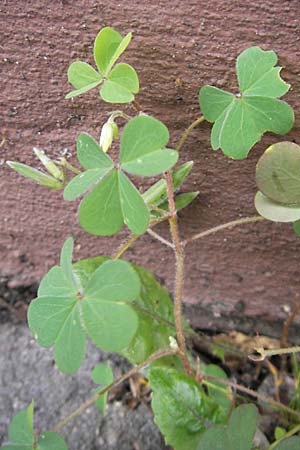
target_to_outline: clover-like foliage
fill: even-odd
[[[96,345],[106,351],[119,351],[130,343],[138,327],[138,316],[130,305],[139,295],[141,287],[140,281],[138,276],[129,263],[121,260],[104,262],[91,276],[84,287],[79,277],[74,272],[72,265],[72,255],[73,241],[70,237],[64,244],[61,255],[61,265],[53,267],[43,279],[38,290],[38,298],[31,303],[28,312],[29,327],[40,346],[49,347],[54,346],[54,354],[55,360],[60,370],[65,373],[74,373],[80,366],[85,355],[86,333]]]
[[[256,182],[259,190],[255,197],[255,206],[260,215],[271,221],[280,222],[294,222],[300,219],[300,147],[294,143],[288,142],[280,142],[269,147],[264,153],[259,160],[256,167]]]
[[[205,86],[200,89],[199,97],[200,107],[206,120],[214,123],[211,134],[211,145],[214,150],[221,148],[224,154],[234,159],[242,159],[246,157],[250,149],[260,140],[264,132],[269,131],[280,134],[285,134],[292,128],[294,120],[294,114],[289,105],[277,99],[288,91],[290,86],[280,78],[281,67],[275,67],[277,63],[277,57],[274,51],[264,51],[258,47],[250,47],[241,53],[237,59],[236,68],[240,93],[235,95],[211,86]]]
[[[134,94],[139,93],[139,81],[135,70],[130,65],[123,63],[115,64],[130,43],[132,36],[129,32],[124,38],[116,31],[109,27],[105,27],[99,32],[94,43],[94,58],[98,71],[97,71],[90,65],[81,61],[76,61],[71,64],[68,70],[68,81],[73,85],[75,89],[66,95],[66,98],[71,98],[82,94],[102,84],[100,91],[100,95],[103,100],[110,103],[127,103],[134,100]]]
[[[82,227],[90,233],[98,235],[111,235],[119,231],[125,223],[134,234],[142,234],[148,229],[150,215],[148,208],[142,196],[125,173],[143,176],[150,176],[157,175],[169,169],[177,162],[178,154],[175,150],[165,148],[169,138],[168,130],[164,124],[149,116],[141,115],[128,122],[124,129],[121,139],[119,164],[117,169],[109,156],[105,154],[92,137],[82,132],[77,141],[77,155],[79,161],[86,171],[72,179],[65,189],[64,198],[68,200],[72,200],[92,188],[80,204],[79,213],[79,220]]]
[[[5,450],[68,450],[65,441],[57,434],[53,432],[46,432],[42,433],[37,437],[35,436],[33,427],[34,405],[33,400],[28,407],[20,411],[15,415],[10,424],[8,433],[11,444],[5,445],[0,449]]]

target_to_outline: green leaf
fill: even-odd
[[[217,427],[219,426],[212,427],[204,433],[200,440],[197,450],[251,450],[253,447],[253,441],[257,427],[258,417],[258,411],[255,405],[251,404],[246,404],[240,406],[234,410],[230,417],[229,422],[227,427]]]
[[[79,210],[79,221],[84,230],[95,235],[111,235],[117,233],[122,228],[123,222],[123,216],[120,202],[118,182],[118,171],[114,170],[102,179],[102,180],[82,201]]]
[[[297,237],[300,237],[300,224],[299,220],[292,223],[294,232]]]
[[[107,173],[109,169],[90,169],[74,177],[68,184],[65,188],[63,195],[65,200],[71,201],[84,194],[88,190],[92,187],[96,185]]]
[[[289,89],[290,85],[285,82],[281,79],[279,74],[281,67],[274,67],[277,63],[278,60],[275,51],[265,51],[257,47],[250,47],[242,52],[238,57],[236,67],[239,84],[241,92],[246,93],[251,93],[251,95],[260,95],[272,97],[279,97],[285,94]]]
[[[131,120],[125,127],[121,139],[120,160],[122,169],[130,173],[138,175],[147,176],[157,175],[162,172],[171,168],[177,161],[179,153],[174,150],[164,148],[169,139],[169,134],[165,125],[157,120],[149,116],[141,115]]]
[[[151,368],[149,378],[151,388],[153,392],[152,401],[152,408],[154,412],[154,420],[165,437],[166,443],[178,450],[195,450],[199,442],[201,436],[205,430],[208,421],[219,423],[225,420],[225,415],[220,409],[204,392],[194,379],[190,378],[174,369],[156,368]]]
[[[108,351],[118,351],[128,346],[138,327],[138,317],[134,310],[129,304],[139,296],[141,286],[137,275],[128,262],[118,260],[105,262],[86,279],[72,268],[72,273],[79,281],[77,290],[65,275],[62,267],[53,267],[43,279],[38,293],[39,297],[31,303],[28,312],[28,320],[30,329],[41,346],[48,347],[54,346],[54,356],[59,369],[65,373],[74,373],[80,366],[84,357],[86,334],[101,348]],[[62,254],[62,261],[66,264],[67,255],[70,256],[69,241],[66,242]]]
[[[11,161],[7,161],[7,163],[10,167],[21,175],[25,177],[30,179],[40,185],[57,190],[62,189],[62,184],[59,180],[40,171],[24,164],[16,162]]]
[[[142,195],[144,200],[147,205],[159,206],[164,203],[167,198],[167,190],[166,183],[165,179],[160,179],[146,191]],[[193,166],[193,160],[183,164],[178,167],[171,172],[172,179],[173,185],[174,190],[178,189],[184,181],[189,174]]]
[[[136,313],[127,303],[132,301],[137,297],[140,286],[138,278],[129,264],[124,261],[109,261],[100,266],[94,273],[86,288],[85,295],[85,301],[82,302],[82,314],[84,325],[90,337],[95,344],[106,351],[119,351],[128,345],[137,330],[138,324],[138,319]],[[105,280],[105,286],[100,286],[99,280]]]
[[[127,64],[122,63],[115,66],[109,74],[108,79],[109,80],[125,88],[130,92],[137,94],[139,91],[139,80],[136,72],[134,68]]]
[[[300,205],[300,147],[294,143],[288,142],[281,142],[270,146],[259,159],[256,168],[256,183],[260,191],[271,200],[286,206],[296,205]]]
[[[294,120],[294,114],[289,105],[277,99],[288,91],[289,85],[280,78],[280,67],[274,67],[277,62],[276,54],[272,51],[264,51],[257,47],[251,47],[242,52],[237,60],[237,74],[241,93],[236,96],[211,86],[205,86],[200,89],[199,98],[200,106],[206,120],[214,123],[211,135],[211,145],[214,150],[221,148],[226,155],[234,159],[244,159],[253,145],[260,140],[263,133],[269,131],[279,134],[285,134],[292,128]]]
[[[124,221],[130,230],[135,234],[143,234],[147,230],[149,223],[149,212],[147,207],[140,193],[126,176],[120,171],[118,172],[119,182],[119,188],[121,208],[123,213]]]
[[[67,99],[72,98],[88,91],[100,84],[102,80],[101,76],[93,67],[86,63],[81,61],[77,61],[72,63],[69,67],[68,72],[68,79],[69,83],[73,85],[77,89],[70,92],[64,97]]]
[[[126,49],[130,42],[132,37],[132,33],[128,33],[123,40],[121,35],[113,29],[109,27],[105,27],[98,34],[95,40],[94,47],[94,58],[98,68],[101,74],[106,77],[114,64],[120,56]]]
[[[199,190],[195,192],[191,192],[179,194],[175,196],[175,202],[176,210],[179,211],[183,209],[189,205],[199,194]],[[169,207],[168,202],[164,202],[164,203],[160,205],[160,209],[162,209],[168,211]]]
[[[167,289],[159,283],[153,274],[149,271],[139,266],[133,265],[134,269],[138,275],[141,283],[142,288],[139,297],[132,305],[139,318],[139,324],[138,329],[134,337],[129,346],[122,350],[122,355],[126,357],[132,364],[138,364],[147,359],[152,354],[160,349],[169,346],[169,336],[176,336],[174,321],[172,300]]]
[[[28,407],[22,410],[15,415],[12,420],[9,427],[8,434],[10,440],[16,447],[21,445],[22,449],[32,449],[34,441],[33,421],[34,405],[33,400]]]
[[[60,265],[66,277],[67,277],[71,284],[75,283],[74,282],[72,267],[72,260],[74,244],[74,241],[72,237],[68,237],[70,238],[67,238],[63,245],[61,252],[60,261]]]
[[[209,381],[207,384],[208,394],[211,395],[218,405],[224,409],[226,415],[230,409],[232,401],[232,393],[230,388],[223,385],[217,382]],[[202,372],[209,375],[226,380],[228,378],[226,374],[222,369],[222,368],[214,364],[210,364],[203,367]]]
[[[293,436],[289,438],[282,441],[277,445],[275,446],[275,450],[299,450],[300,446],[300,437],[296,436]]]
[[[113,81],[109,80],[107,80],[104,84],[100,91],[100,95],[103,100],[109,103],[129,103],[133,101],[134,100],[134,96],[132,92],[131,92],[126,88],[119,84]]]
[[[117,65],[110,73],[107,80],[104,84],[100,91],[100,94],[103,100],[110,103],[128,103],[134,100],[134,94],[139,93],[139,81],[136,72],[130,65],[122,63]]]
[[[86,337],[81,321],[81,310],[80,306],[77,302],[69,313],[61,327],[55,342],[54,357],[58,367],[63,373],[70,374],[75,373],[79,368],[83,362],[86,350]]]
[[[93,370],[92,373],[92,379],[95,383],[100,384],[104,386],[106,386],[112,383],[113,381],[113,373],[110,367],[106,364],[99,363]]]
[[[286,435],[287,431],[283,428],[279,426],[276,426],[274,434],[275,435],[275,439],[277,440],[281,439]]]
[[[85,133],[81,133],[77,140],[77,156],[79,161],[86,171],[76,176],[69,182],[64,191],[64,200],[72,200],[85,193],[90,188],[101,180],[114,166],[113,162],[109,156],[105,154],[94,139],[89,135]]]
[[[137,265],[131,265],[138,276],[141,286],[140,293],[135,301],[131,305],[137,314],[139,323],[137,331],[131,342],[120,353],[128,359],[132,364],[138,364],[145,360],[152,354],[160,349],[169,346],[169,336],[176,336],[174,322],[172,301],[167,289],[159,283],[155,276],[149,271]],[[103,256],[79,261],[72,267],[76,275],[80,280],[84,289],[92,275],[108,258]],[[163,358],[160,362],[166,362],[167,358]]]
[[[259,190],[255,197],[255,207],[258,213],[263,217],[271,221],[278,222],[294,222],[300,219],[300,207],[286,206],[282,205],[271,200],[267,197],[263,195]]]
[[[78,137],[77,142],[77,156],[80,163],[86,170],[91,169],[99,168],[106,169],[111,169],[114,167],[114,163],[108,155],[102,151],[98,144],[89,134],[85,133],[81,133]]]
[[[101,391],[103,388],[107,386],[113,382],[113,373],[110,367],[106,364],[99,364],[93,369],[92,374],[92,378],[95,383],[103,385],[102,386],[102,387],[96,390],[97,393]],[[95,404],[99,411],[103,414],[105,414],[107,401],[107,393],[101,395]]]
[[[231,446],[231,444],[227,435],[226,428],[227,427],[215,426],[210,428],[204,433],[199,445],[198,444],[197,450],[235,450]]]
[[[37,445],[37,450],[68,450],[68,448],[65,442],[62,437],[57,434],[53,432],[43,432],[39,437]]]
[[[232,413],[229,420],[227,428],[227,433],[231,443],[232,450],[251,450],[256,430],[259,417],[257,407],[253,404],[245,404],[236,408]]]

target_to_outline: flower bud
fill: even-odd
[[[101,131],[100,140],[100,146],[102,150],[106,153],[111,146],[111,145],[113,141],[114,133],[114,129],[113,122],[107,121],[103,126]]]
[[[56,179],[59,180],[63,180],[63,171],[46,155],[44,151],[34,148],[33,150],[36,156],[37,156],[48,172],[50,174]]]

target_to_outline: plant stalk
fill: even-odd
[[[193,122],[192,123],[184,132],[177,145],[176,150],[179,152],[187,138],[193,129],[203,122],[205,120],[204,116],[201,116]]]
[[[176,207],[174,197],[174,191],[170,171],[165,173],[170,216],[169,220],[170,230],[174,247],[176,262],[176,264],[174,298],[174,312],[176,332],[178,344],[181,354],[181,358],[187,375],[192,376],[193,372],[190,363],[188,359],[182,320],[182,299],[184,276],[184,248],[180,240],[178,227]]]
[[[261,216],[254,216],[252,217],[248,217],[239,219],[223,224],[217,226],[209,229],[203,232],[198,233],[195,235],[191,237],[184,240],[182,244],[185,246],[189,243],[215,233],[222,230],[236,226],[255,222],[264,221],[265,219]]]
[[[100,397],[106,393],[111,389],[116,386],[120,384],[153,362],[161,358],[168,356],[179,354],[179,349],[173,349],[169,348],[167,349],[158,351],[150,356],[147,360],[140,364],[134,367],[123,375],[108,385],[96,394],[83,403],[75,410],[69,415],[58,423],[52,430],[53,432],[57,433],[73,419],[77,416],[82,413],[96,402]]]
[[[229,380],[224,379],[213,376],[206,374],[202,374],[202,383],[205,383],[205,379],[215,382],[228,386],[234,389],[234,390],[242,392],[250,396],[258,399],[272,406],[272,407],[280,409],[300,419],[300,412],[296,411],[291,408],[286,406],[282,403],[265,396],[244,386],[238,384]]]

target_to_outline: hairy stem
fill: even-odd
[[[266,403],[277,409],[280,409],[300,419],[300,412],[294,410],[277,401],[263,395],[244,386],[238,384],[229,380],[224,379],[213,376],[207,374],[203,374],[201,382],[205,384],[205,380],[210,380],[230,387],[237,391],[242,392],[250,396],[258,399],[265,403]]]
[[[264,221],[265,219],[261,216],[254,216],[252,217],[248,217],[235,220],[209,229],[203,232],[198,233],[195,235],[191,237],[184,240],[182,244],[185,246],[186,245],[194,241],[223,230],[227,228],[230,228],[236,226],[255,222]]]
[[[136,110],[136,111],[140,113],[141,111],[142,113],[142,108],[140,104],[139,104],[137,100],[133,100],[131,103]]]
[[[178,143],[177,147],[176,148],[177,151],[180,151],[181,148],[189,135],[193,129],[203,122],[205,120],[204,116],[201,116],[192,123],[184,132]]]
[[[150,229],[148,229],[147,232],[149,235],[153,237],[160,242],[165,245],[172,248],[173,250],[174,246],[171,242],[170,242],[152,230]]]
[[[158,351],[150,356],[147,360],[133,368],[123,375],[108,385],[96,394],[89,399],[83,403],[75,410],[69,415],[58,423],[52,430],[53,432],[57,433],[66,425],[77,416],[82,413],[96,402],[100,397],[106,393],[111,389],[116,386],[120,384],[153,362],[161,358],[168,356],[174,355],[179,353],[178,349],[166,348],[168,349]]]
[[[267,357],[278,355],[282,355],[300,352],[300,346],[294,346],[292,347],[275,349],[271,349],[257,348],[255,349],[259,355],[249,355],[248,358],[254,361],[262,361]]]
[[[191,376],[192,372],[191,366],[188,359],[182,320],[182,299],[184,276],[184,248],[180,240],[178,226],[176,209],[174,197],[174,191],[170,171],[165,173],[165,177],[167,188],[168,200],[170,216],[169,221],[170,229],[175,252],[176,264],[175,280],[174,299],[174,312],[176,332],[178,344],[181,354],[181,358],[185,368],[186,373]]]
[[[117,251],[113,254],[112,259],[114,260],[120,258],[125,251],[141,236],[144,236],[142,235],[138,235],[132,234],[128,240],[123,244],[121,245]],[[153,227],[158,224],[167,220],[169,220],[170,216],[168,213],[167,215],[150,222],[150,227]]]
[[[133,234],[125,243],[121,245],[119,249],[117,251],[112,257],[113,260],[119,259],[126,250],[139,238],[139,235],[137,235]]]

